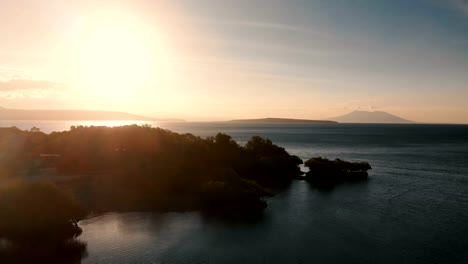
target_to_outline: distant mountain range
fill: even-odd
[[[151,121],[181,122],[185,120],[177,119],[163,119],[153,118],[127,113],[123,112],[109,111],[78,110],[31,110],[9,109],[0,107],[0,120],[128,120]]]
[[[266,124],[264,123],[279,124],[323,124],[336,123],[338,122],[327,120],[317,120],[299,119],[279,118],[264,118],[260,119],[240,119],[228,121],[228,122],[235,123],[261,123]]]
[[[392,114],[386,112],[380,111],[368,112],[370,111],[354,111],[348,114],[336,117],[329,119],[342,123],[413,123],[413,121],[407,120]]]
[[[154,118],[122,112],[114,111],[73,110],[35,110],[13,109],[4,108],[0,107],[0,120],[130,120],[149,121],[172,122],[185,122],[181,119],[161,118]],[[372,112],[364,111],[355,111],[348,114],[324,120],[295,119],[285,118],[271,118],[249,119],[239,119],[228,121],[234,123],[289,124],[320,124],[347,123],[411,123],[413,122],[385,112],[379,111]]]

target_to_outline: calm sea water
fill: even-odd
[[[245,125],[221,123],[162,123],[158,125],[178,132],[206,136],[222,132],[229,134],[243,144],[253,135],[264,136],[304,159],[320,156],[358,161],[369,161],[373,168],[368,182],[341,185],[329,192],[319,191],[310,187],[306,182],[295,182],[289,189],[270,198],[264,217],[256,223],[233,223],[204,217],[197,213],[170,213],[162,214],[140,213],[112,213],[86,220],[80,223],[84,231],[80,239],[86,242],[89,255],[81,263],[468,263],[468,125],[379,125],[353,124],[311,125]],[[1,121],[0,126],[15,125],[26,130],[36,125],[46,132],[67,129],[78,122],[11,122]],[[121,125],[120,121],[105,125]]]

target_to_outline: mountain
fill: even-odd
[[[413,121],[407,120],[389,113],[381,111],[375,111],[371,112],[367,111],[354,111],[348,114],[336,117],[329,119],[332,120],[337,121],[341,123],[413,123]]]
[[[240,119],[228,121],[228,122],[235,123],[261,123],[266,124],[264,123],[275,124],[319,124],[336,123],[338,123],[334,121],[324,120],[316,120],[298,119],[278,118],[264,118],[260,119]]]
[[[76,110],[31,110],[9,109],[0,107],[0,120],[129,120],[152,121],[170,121],[175,122],[184,120],[174,119],[159,119],[142,116],[123,112],[109,111]]]

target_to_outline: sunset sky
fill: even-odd
[[[226,1],[214,0],[159,1],[145,0],[121,1],[0,0],[0,106],[7,108],[30,109],[78,109],[123,111],[155,117],[173,117],[191,120],[218,120],[238,118],[285,117],[294,118],[323,119],[344,114],[356,109],[386,111],[414,121],[445,123],[468,123],[468,0],[397,0],[381,1],[305,0],[301,1],[265,0]]]

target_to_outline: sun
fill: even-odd
[[[86,88],[94,98],[114,100],[130,100],[136,97],[142,91],[143,87],[150,85],[157,78],[162,79],[161,75],[166,71],[167,53],[163,48],[153,29],[148,27],[144,22],[127,14],[107,11],[94,14],[86,19],[81,28],[75,50],[76,73],[79,85]]]
[[[85,85],[102,92],[106,94],[111,93],[115,95],[126,96],[130,95],[150,77],[152,66],[152,58],[151,53],[145,45],[143,38],[134,31],[122,25],[116,24],[110,24],[108,25],[99,25],[85,41],[80,56],[80,73]]]

